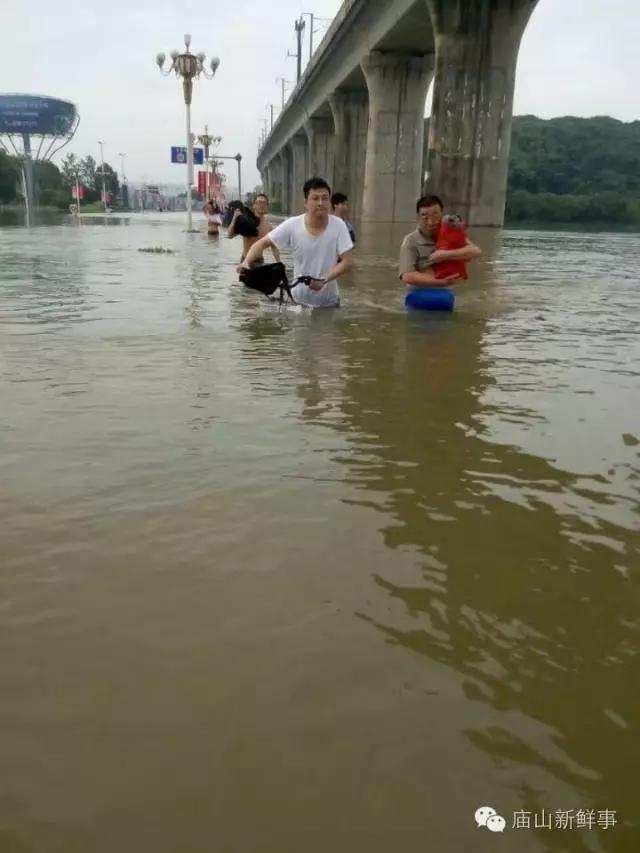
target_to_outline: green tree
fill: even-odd
[[[97,188],[95,179],[96,167],[96,163],[94,159],[91,155],[88,155],[80,161],[80,175],[81,181],[89,190],[96,191]]]
[[[117,174],[113,168],[106,162],[104,164],[104,185],[106,190],[116,200],[119,196],[119,183]],[[102,171],[103,167],[100,164],[96,169],[96,180],[97,188],[101,193],[102,189],[103,172]]]
[[[8,155],[4,151],[0,150],[0,203],[7,204],[15,202],[17,197],[16,188],[18,177],[18,168],[15,158]]]
[[[82,164],[79,158],[74,153],[68,153],[61,162],[60,168],[63,184],[69,188],[75,185],[76,177],[81,175],[82,171]]]
[[[613,223],[640,224],[640,121],[625,123],[608,117],[578,118],[569,116],[547,120],[528,115],[514,118],[508,184],[506,217],[508,222],[542,222]]]

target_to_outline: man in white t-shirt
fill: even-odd
[[[286,220],[252,245],[243,261],[242,266],[249,268],[259,259],[267,248],[292,251],[294,256],[294,277],[311,276],[310,284],[299,283],[291,290],[296,302],[314,307],[337,307],[341,303],[337,278],[352,266],[353,243],[343,220],[330,214],[331,189],[323,178],[313,177],[304,183],[305,213]]]

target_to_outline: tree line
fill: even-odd
[[[71,192],[77,180],[85,188],[84,203],[100,201],[102,188],[102,169],[90,155],[80,158],[73,154],[68,154],[61,162],[59,167],[50,162],[34,162],[34,181],[37,203],[41,206],[67,210],[72,201]],[[0,204],[16,204],[22,202],[21,167],[18,158],[7,154],[0,150]],[[119,183],[117,174],[110,164],[104,163],[104,182],[106,191],[117,201],[119,195]]]
[[[507,191],[506,224],[547,223],[608,224],[640,227],[640,121],[625,123],[609,117],[582,118],[564,117],[545,120],[528,115],[514,117]],[[69,154],[60,162],[60,168],[51,163],[34,163],[34,175],[40,204],[66,210],[71,200],[71,189],[77,177],[86,190],[85,202],[100,201],[102,181],[101,169],[91,155],[81,158]],[[21,201],[19,160],[0,151],[0,204],[11,204]],[[105,186],[114,199],[118,199],[119,187],[117,173],[105,162]]]
[[[566,117],[543,120],[531,115],[514,117],[513,122],[507,194],[506,223],[590,223],[640,226],[640,121],[625,123],[609,117],[580,118]]]

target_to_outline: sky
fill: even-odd
[[[259,131],[272,103],[279,107],[281,95],[277,77],[295,80],[295,59],[285,56],[295,48],[294,20],[305,10],[330,19],[341,5],[340,0],[308,0],[309,7],[297,0],[204,2],[200,0],[112,0],[108,3],[86,0],[81,4],[67,0],[0,0],[0,91],[43,94],[75,101],[82,119],[75,137],[55,162],[67,152],[98,157],[97,139],[104,140],[105,160],[120,170],[119,152],[126,152],[125,170],[130,181],[182,183],[185,167],[169,164],[170,145],[185,145],[184,103],[180,83],[175,76],[162,77],[155,63],[156,52],[182,48],[184,32],[192,35],[191,51],[221,58],[215,79],[195,81],[192,111],[192,129],[199,134],[207,123],[210,133],[224,137],[219,153],[243,155],[243,182],[250,189],[261,180],[255,164]],[[514,113],[544,117],[609,115],[628,122],[640,118],[637,82],[640,77],[640,5],[637,0],[540,0],[522,40],[516,81]],[[233,185],[235,163],[230,163],[226,171]],[[303,52],[306,61],[308,46],[305,33]],[[321,22],[316,44],[325,31]]]

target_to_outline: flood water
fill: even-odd
[[[360,236],[357,270],[342,283],[342,309],[298,314],[273,312],[235,281],[239,242],[184,233],[182,216],[164,213],[0,230],[0,674],[0,850],[4,853],[353,853],[489,851],[637,851],[640,847],[637,777],[640,758],[639,574],[640,396],[639,291],[640,235],[512,232],[471,234],[485,249],[449,316],[406,315],[394,265],[403,228],[377,227]],[[492,806],[507,822],[502,836],[475,825],[477,807]],[[592,812],[595,825],[556,826],[556,810]],[[513,829],[514,812],[529,812],[532,829]],[[616,826],[605,826],[604,810],[615,811]],[[139,252],[160,245],[173,254]]]

